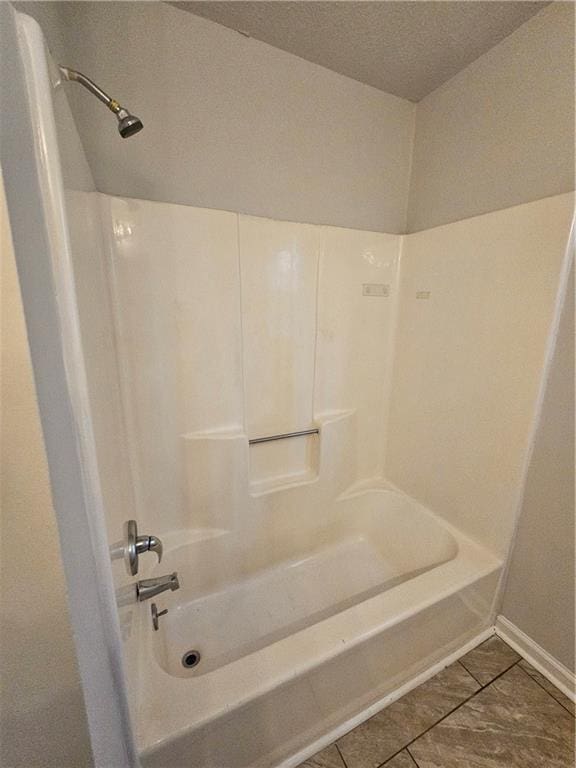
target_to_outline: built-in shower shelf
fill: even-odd
[[[303,484],[313,482],[318,478],[319,450],[319,444],[320,438],[318,432],[312,430],[290,435],[290,439],[281,439],[262,442],[253,442],[249,444],[250,481],[249,486],[251,495],[260,495]]]
[[[317,486],[319,494],[327,492],[334,498],[355,482],[355,413],[352,409],[317,413],[297,435],[291,434],[291,438],[251,443],[249,439],[263,435],[285,434],[291,431],[280,427],[245,431],[240,426],[181,434],[183,463],[186,482],[187,507],[192,527],[204,531],[225,531],[237,527],[245,512],[246,505],[251,506],[250,499],[268,496],[275,503],[283,492],[298,493],[298,489]]]

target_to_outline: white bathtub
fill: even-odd
[[[280,555],[273,542],[256,556],[229,531],[197,531],[187,536],[193,540],[169,548],[160,571],[178,570],[182,589],[157,599],[158,607],[170,609],[155,633],[149,619],[142,661],[142,693],[138,716],[140,742],[145,766],[192,766],[200,768],[271,767],[282,763],[293,764],[385,702],[387,695],[485,630],[490,622],[491,602],[502,563],[456,531],[417,502],[393,490],[373,488],[339,498],[329,509],[310,517],[323,523],[309,525],[303,547],[300,525],[292,527],[299,535],[292,541],[283,534]],[[191,670],[183,666],[182,657],[191,650],[199,652],[201,661]]]
[[[233,532],[217,533],[172,551],[169,566],[179,572],[182,583],[178,604],[161,622],[162,629],[154,636],[154,655],[159,665],[169,674],[184,677],[204,675],[328,618],[456,557],[458,550],[457,539],[422,508],[406,497],[390,491],[374,490],[335,502],[331,525],[312,529],[306,549],[293,551],[282,560],[251,568],[254,559],[235,549]],[[183,666],[182,659],[189,650],[199,651],[202,660],[192,670]],[[221,563],[227,563],[229,568],[218,568]]]

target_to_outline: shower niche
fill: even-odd
[[[287,438],[249,444],[250,489],[253,494],[266,493],[287,485],[311,482],[318,478],[319,466],[319,452],[320,434],[299,435]]]
[[[190,515],[188,526],[196,529],[215,530],[241,529],[246,526],[247,514],[252,516],[258,512],[283,507],[282,495],[289,505],[296,491],[304,502],[314,504],[332,501],[356,480],[355,464],[356,442],[356,411],[350,410],[323,414],[317,420],[319,433],[280,440],[251,444],[243,432],[216,432],[194,433],[182,436],[187,505]],[[277,449],[291,444],[297,448],[291,452]]]

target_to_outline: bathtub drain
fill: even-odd
[[[201,659],[201,653],[197,650],[190,650],[185,653],[182,658],[182,664],[185,668],[189,669],[194,667],[198,665]]]

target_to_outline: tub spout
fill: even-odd
[[[177,571],[173,573],[165,576],[138,581],[136,584],[136,591],[138,600],[143,601],[151,598],[168,590],[174,591],[180,588]]]

